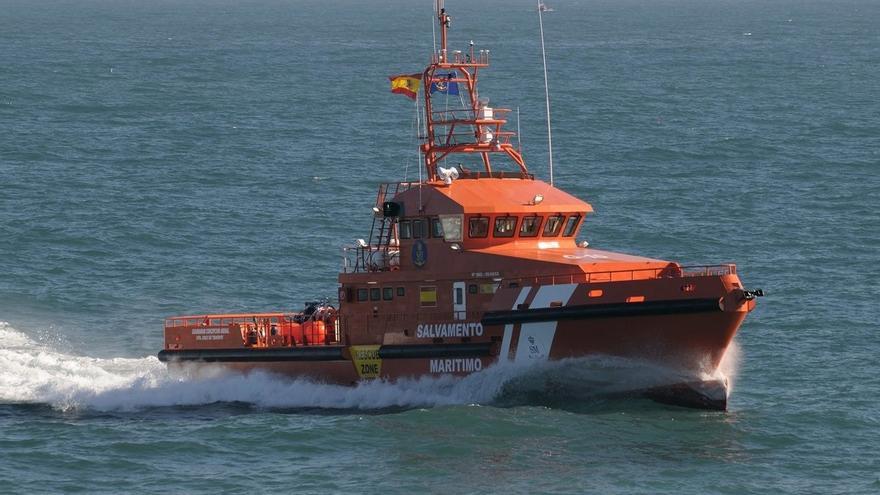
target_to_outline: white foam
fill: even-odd
[[[733,391],[734,383],[739,371],[741,360],[741,349],[739,345],[736,341],[732,341],[726,350],[718,367],[714,374],[713,378],[720,378],[726,380],[727,384],[727,389],[728,395]]]
[[[377,409],[393,407],[431,407],[447,405],[488,404],[508,393],[517,394],[532,391],[546,392],[548,385],[587,389],[588,394],[640,388],[658,384],[658,380],[673,382],[681,378],[646,363],[600,356],[571,360],[555,361],[529,366],[510,364],[494,366],[463,378],[444,376],[405,379],[394,382],[370,381],[352,387],[326,384],[302,379],[292,379],[259,372],[244,375],[214,367],[201,366],[173,374],[154,356],[133,359],[121,358],[104,359],[67,354],[30,338],[6,323],[0,321],[0,340],[4,345],[0,350],[0,402],[48,404],[58,409],[134,410],[152,407],[186,406],[224,402],[243,402],[261,407],[284,408]],[[720,370],[729,377],[734,374],[739,348],[731,347]]]
[[[0,322],[0,340],[6,344],[0,351],[0,402],[15,403],[44,403],[63,410],[84,408],[102,410],[130,410],[139,408],[206,404],[218,402],[243,402],[266,407],[301,407],[359,409],[373,409],[393,407],[425,407],[490,402],[499,392],[503,384],[513,372],[501,369],[490,370],[462,379],[447,376],[402,380],[392,383],[380,381],[366,382],[354,387],[324,384],[301,379],[294,380],[259,372],[244,375],[204,366],[177,374],[171,373],[154,355],[138,359],[113,358],[103,359],[65,354],[33,340],[4,322]]]

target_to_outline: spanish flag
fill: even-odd
[[[422,74],[411,74],[409,75],[404,75],[390,76],[389,78],[391,82],[391,92],[405,95],[411,99],[415,100],[421,83]]]

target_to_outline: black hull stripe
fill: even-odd
[[[192,361],[215,362],[266,362],[289,361],[324,361],[343,360],[343,346],[318,346],[314,347],[277,348],[265,349],[200,349],[176,350],[160,350],[158,357],[160,361]]]
[[[484,326],[562,320],[619,317],[624,317],[714,312],[721,311],[717,299],[690,299],[671,301],[649,301],[638,303],[622,303],[573,306],[488,312],[484,315],[481,322]]]
[[[243,362],[254,362],[347,361],[343,353],[345,346],[317,346],[311,347],[260,349],[210,349],[166,350],[160,351],[158,357],[160,361]],[[383,346],[379,348],[379,358],[384,359],[454,358],[489,356],[493,343],[391,345]]]
[[[488,342],[486,343],[448,344],[406,345],[394,345],[382,346],[379,350],[379,356],[383,359],[404,359],[427,358],[475,357],[489,356],[492,344]]]

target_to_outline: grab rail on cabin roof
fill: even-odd
[[[379,190],[377,196],[376,206],[381,208],[384,202],[393,200],[395,196],[408,190],[419,186],[420,182],[410,181],[404,182],[387,182],[379,183]],[[388,191],[392,191],[390,195]]]

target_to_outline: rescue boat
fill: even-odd
[[[336,301],[311,301],[302,312],[191,315],[167,317],[164,326],[164,346],[158,358],[172,366],[190,363],[213,363],[244,372],[256,369],[331,383],[352,384],[365,380],[447,375],[464,376],[499,365],[530,366],[555,361],[606,355],[680,371],[681,380],[635,390],[661,402],[711,409],[726,409],[729,384],[716,370],[741,324],[762,292],[745,289],[733,264],[696,266],[596,249],[575,241],[592,206],[529,173],[513,132],[505,129],[510,109],[492,107],[477,91],[478,73],[489,66],[489,50],[476,50],[472,42],[464,51],[446,49],[451,18],[439,0],[435,4],[441,44],[422,73],[392,77],[392,91],[422,98],[424,120],[420,148],[425,177],[419,181],[380,184],[373,208],[372,228],[367,239],[345,248]]]

